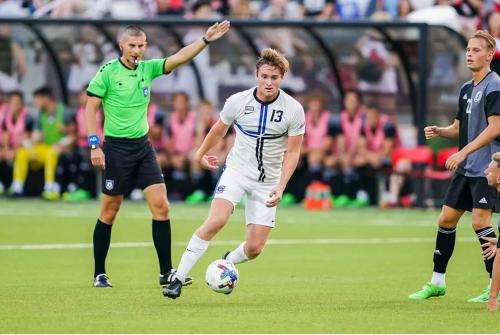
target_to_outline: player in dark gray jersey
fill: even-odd
[[[455,243],[456,229],[459,220],[465,211],[472,211],[472,225],[480,242],[482,237],[497,237],[491,225],[491,219],[493,211],[498,212],[497,195],[496,190],[488,186],[484,173],[490,162],[492,154],[500,150],[500,77],[489,69],[496,47],[495,39],[485,31],[478,31],[469,39],[466,53],[467,65],[472,74],[473,79],[462,86],[459,97],[458,112],[453,124],[447,127],[428,126],[424,130],[427,139],[439,136],[447,138],[459,138],[459,151],[447,160],[446,167],[451,171],[455,172],[450,183],[438,221],[438,229],[434,254],[434,269],[431,281],[419,291],[410,295],[410,299],[421,300],[444,295],[446,291],[445,278],[446,267],[452,255]],[[490,294],[490,286],[479,296],[468,300],[470,302],[487,302]],[[493,258],[483,260],[491,279],[493,263]]]

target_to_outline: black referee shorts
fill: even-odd
[[[495,188],[488,186],[486,177],[469,177],[456,173],[455,172],[450,183],[444,199],[444,205],[451,207],[455,209],[460,209],[468,211],[472,211],[472,208],[491,209],[495,212],[499,211],[497,190]]]
[[[154,149],[146,136],[136,139],[115,138],[106,136],[103,146],[103,151],[105,155],[105,168],[102,181],[102,193],[113,196],[127,194],[134,186],[138,185],[142,189],[154,184],[164,183],[163,175],[157,161]]]

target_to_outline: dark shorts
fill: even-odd
[[[105,168],[102,180],[102,192],[110,196],[127,194],[131,189],[137,185],[142,189],[154,184],[164,183],[163,175],[157,161],[154,149],[146,136],[138,139],[129,139],[106,137],[103,145],[103,149],[105,156]]]
[[[451,207],[455,209],[460,209],[468,211],[472,211],[472,208],[491,209],[495,212],[498,212],[498,198],[497,191],[495,188],[488,186],[486,177],[469,177],[456,173],[455,172],[450,183],[444,199],[444,205]]]

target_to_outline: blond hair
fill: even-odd
[[[265,48],[267,49],[262,50],[261,54],[256,64],[256,71],[258,71],[261,66],[265,64],[271,66],[276,67],[281,71],[282,76],[288,71],[289,67],[289,63],[285,56],[274,49],[270,48]]]
[[[478,30],[472,35],[470,39],[475,38],[483,39],[486,43],[488,50],[495,50],[496,48],[496,41],[494,37],[486,31],[480,30]]]
[[[492,160],[496,162],[498,167],[500,167],[500,152],[497,152],[492,155]]]

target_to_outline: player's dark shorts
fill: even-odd
[[[103,151],[105,155],[105,168],[102,180],[102,193],[109,195],[120,195],[127,194],[131,189],[137,185],[142,189],[154,184],[164,183],[163,175],[156,158],[155,152],[147,136],[136,139],[126,139],[122,138],[106,137],[103,146]]]
[[[455,173],[450,183],[444,199],[444,205],[451,207],[455,209],[460,209],[468,211],[472,211],[472,208],[491,209],[495,212],[498,212],[498,201],[497,190],[487,184],[487,179],[484,177],[468,177],[461,174]]]

